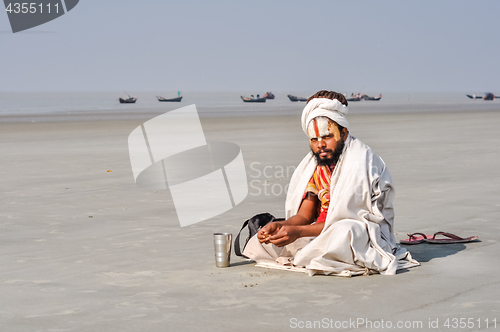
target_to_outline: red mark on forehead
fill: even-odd
[[[316,137],[320,137],[319,132],[319,131],[316,119],[313,119],[314,128]]]

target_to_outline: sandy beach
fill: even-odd
[[[250,185],[248,197],[232,210],[207,221],[180,228],[169,192],[144,189],[134,184],[126,140],[132,130],[161,112],[157,110],[126,117],[109,114],[67,114],[62,117],[39,115],[24,119],[10,116],[0,117],[0,142],[2,183],[0,221],[2,249],[0,255],[0,324],[8,331],[282,331],[306,328],[308,322],[321,321],[320,329],[343,330],[381,330],[380,321],[391,322],[393,331],[398,321],[407,330],[437,330],[430,327],[436,320],[443,331],[447,318],[451,328],[454,318],[470,323],[464,331],[484,329],[488,318],[491,330],[494,318],[500,328],[498,237],[499,194],[500,110],[456,112],[412,112],[384,114],[350,114],[351,133],[374,149],[386,161],[395,183],[396,239],[404,239],[408,232],[450,232],[464,237],[477,235],[482,242],[447,245],[424,244],[407,247],[421,266],[390,276],[375,275],[349,278],[317,276],[259,268],[233,255],[230,268],[215,268],[212,233],[223,231],[236,235],[244,220],[260,212],[269,212],[278,217],[284,216],[285,189],[293,168],[309,150],[307,139],[300,128],[300,107],[294,115],[201,117],[207,140],[233,142],[241,147]],[[380,326],[366,325],[366,319]]]

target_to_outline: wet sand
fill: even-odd
[[[241,146],[251,187],[246,199],[234,209],[207,221],[180,228],[169,192],[143,189],[134,184],[128,155],[127,138],[130,132],[154,115],[144,114],[128,119],[105,115],[67,115],[64,119],[41,115],[32,122],[9,118],[0,119],[0,141],[2,186],[0,220],[2,250],[0,254],[0,321],[7,331],[248,331],[284,331],[307,326],[307,321],[321,321],[322,325],[353,320],[361,324],[337,330],[370,330],[361,320],[422,323],[420,330],[429,330],[429,320],[438,322],[441,331],[447,318],[474,318],[474,330],[478,329],[478,318],[484,329],[486,319],[500,321],[498,296],[499,250],[498,230],[500,173],[498,169],[500,146],[499,111],[349,115],[351,133],[373,148],[384,159],[392,174],[397,192],[395,202],[397,239],[405,238],[407,232],[431,233],[445,231],[464,236],[478,235],[482,242],[450,245],[419,245],[407,247],[422,265],[394,276],[377,275],[349,278],[314,276],[259,268],[233,255],[231,268],[215,268],[211,233],[222,231],[236,234],[244,220],[262,211],[284,216],[284,190],[291,174],[285,170],[294,168],[309,149],[307,139],[301,130],[299,114],[282,116],[201,118],[207,141],[229,141]]]

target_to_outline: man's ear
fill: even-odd
[[[341,136],[344,141],[346,140],[349,134],[349,130],[348,129],[344,127],[342,130]]]

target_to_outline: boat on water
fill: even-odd
[[[360,101],[361,101],[361,94],[359,93],[356,94],[352,93],[350,98],[345,99],[349,102]]]
[[[306,102],[307,100],[307,98],[299,97],[292,95],[288,94],[290,95],[287,95],[290,100],[290,101],[295,102]]]
[[[181,102],[183,96],[181,96],[173,98],[165,98],[160,96],[156,96],[159,102]]]
[[[258,94],[256,98],[252,95],[250,96],[252,97],[246,97],[240,96],[241,98],[244,102],[248,102],[261,103],[266,102],[267,98],[264,97],[260,97]]]
[[[347,98],[348,103],[350,100],[351,102],[364,100],[368,100],[377,101],[381,99],[382,95],[380,93],[378,97],[373,97],[369,96],[366,94],[356,93],[352,93],[350,98]]]
[[[137,99],[138,98],[131,97],[126,99],[122,98],[119,98],[119,102],[123,104],[134,103],[136,103]]]
[[[270,92],[266,92],[266,95],[265,93],[264,98],[269,99],[275,99],[275,95]]]
[[[472,95],[468,95],[466,96],[472,99],[478,99],[489,100],[493,100],[499,98],[500,98],[500,96],[496,96],[492,93],[487,93],[483,96],[478,96],[474,94]]]
[[[359,97],[363,100],[372,100],[377,101],[381,99],[382,95],[380,93],[378,97],[371,97],[365,94],[364,94]]]
[[[127,104],[134,103],[138,100],[136,99],[138,98],[130,96],[129,94],[125,92],[129,98],[121,98],[120,96],[119,101],[122,104]]]

